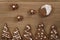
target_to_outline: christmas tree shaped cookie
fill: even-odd
[[[12,40],[22,40],[22,38],[20,34],[19,29],[16,27],[13,33],[13,37]]]
[[[12,37],[9,29],[7,24],[5,24],[3,28],[1,40],[11,40]]]
[[[54,25],[53,24],[50,28],[50,32],[49,37],[50,40],[60,40],[59,37],[56,26]]]
[[[35,34],[35,40],[48,40],[48,38],[44,29],[44,25],[43,24],[39,24],[39,26],[38,26],[36,31]]]
[[[29,25],[27,25],[24,30],[23,36],[23,40],[33,40],[33,36],[31,30],[31,26]]]

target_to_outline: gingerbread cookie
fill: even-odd
[[[50,28],[49,39],[52,40],[60,40],[59,37],[57,29],[55,25],[52,25]]]
[[[31,26],[29,25],[27,25],[24,30],[23,39],[24,40],[33,40],[33,36],[31,30]]]
[[[39,26],[37,28],[35,35],[35,40],[48,40],[47,34],[46,33],[44,29],[44,25],[43,24],[39,24]]]
[[[5,24],[3,28],[2,35],[1,39],[4,40],[11,40],[12,38],[10,31],[7,24]]]
[[[20,34],[19,29],[16,27],[13,33],[13,37],[12,40],[22,40],[22,38]]]

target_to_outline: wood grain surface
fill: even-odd
[[[0,0],[0,2],[59,2],[60,0]]]
[[[4,25],[4,23],[7,23],[9,28],[11,32],[12,33],[15,27],[18,27],[21,33],[22,34],[23,34],[23,30],[26,25],[29,24],[31,25],[33,34],[35,33],[36,27],[37,27],[39,23],[43,22],[45,26],[45,29],[48,35],[49,31],[49,29],[51,25],[55,24],[58,30],[58,31],[60,35],[60,2],[0,2],[0,34],[1,36],[2,29]],[[27,15],[29,14],[27,13],[29,9],[34,9],[38,12],[38,9],[43,5],[45,4],[51,4],[53,6],[53,10],[50,16],[43,18],[39,15],[39,13],[35,13],[37,14],[30,16],[31,15]],[[13,3],[17,3],[19,5],[19,9],[15,10],[16,11],[11,10],[10,5],[11,4]],[[20,22],[17,22],[15,17],[18,15],[22,15],[24,18],[24,20]]]

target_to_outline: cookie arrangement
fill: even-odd
[[[52,5],[46,4],[44,5],[43,5],[37,10],[33,9],[29,9],[27,12],[28,15],[33,15],[37,13],[42,17],[46,17],[50,15],[52,11],[53,8]],[[12,11],[13,9],[13,11],[18,9],[19,8],[18,4],[11,4],[10,7]],[[18,15],[17,18],[18,21],[21,21],[25,18],[21,15]]]
[[[34,36],[32,32],[33,27],[32,29],[30,24],[28,24],[26,25],[23,31],[23,32],[22,36],[18,27],[14,28],[14,30],[12,34],[8,27],[7,23],[6,22],[3,28],[1,36],[1,40],[60,40],[60,35],[59,37],[58,31],[55,25],[52,25],[49,30],[50,30],[49,33],[50,34],[47,34],[44,27],[45,27],[43,23],[39,24],[36,29]],[[53,9],[52,5],[46,4],[44,5],[43,5],[37,10],[33,9],[29,9],[27,13],[28,15],[32,16],[36,14],[37,12],[41,17],[45,17],[44,18],[49,16],[51,13]],[[19,9],[19,5],[17,4],[11,4],[10,6],[11,10],[15,11],[15,10]],[[24,20],[24,16],[20,15],[17,15],[15,18],[17,22],[23,21]]]
[[[1,40],[60,40],[60,39],[57,29],[55,25],[53,25],[50,27],[50,31],[49,34],[47,34],[44,28],[45,27],[44,24],[43,25],[42,23],[38,25],[35,32],[35,35],[33,35],[31,27],[31,25],[27,24],[29,25],[26,25],[23,31],[23,35],[21,35],[18,28],[16,27],[13,32],[13,36],[11,33],[7,25],[8,24],[5,24],[2,31]]]

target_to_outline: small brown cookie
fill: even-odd
[[[17,21],[22,21],[23,20],[23,16],[21,15],[19,15],[16,17]]]
[[[31,9],[28,11],[29,15],[33,15],[37,12],[35,11],[37,10]]]
[[[11,4],[10,6],[12,10],[15,10],[19,8],[18,4]]]

